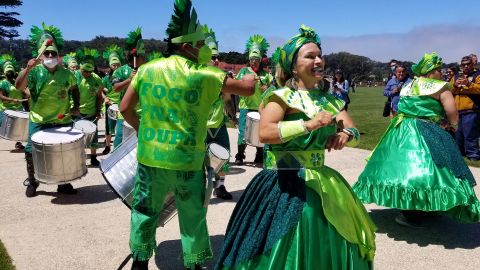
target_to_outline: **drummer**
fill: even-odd
[[[246,49],[249,59],[249,67],[242,68],[235,78],[240,79],[247,74],[253,74],[261,78],[257,82],[254,95],[247,97],[241,97],[239,103],[240,113],[238,123],[238,151],[235,157],[235,165],[243,165],[245,154],[246,145],[244,135],[245,137],[246,117],[248,112],[258,111],[259,105],[260,107],[262,93],[266,91],[271,84],[273,79],[272,75],[264,70],[262,59],[265,55],[269,47],[267,40],[262,35],[253,35],[248,40],[246,44]],[[263,147],[257,147],[254,163],[263,163]]]
[[[59,65],[59,59],[58,52],[62,49],[64,40],[59,29],[54,26],[48,26],[42,23],[42,28],[35,26],[31,27],[30,43],[32,47],[32,54],[34,58],[28,61],[27,66],[19,75],[15,84],[16,88],[22,90],[24,94],[30,94],[31,98],[29,118],[29,133],[28,140],[25,150],[28,177],[23,184],[27,186],[26,191],[26,197],[32,197],[36,195],[36,190],[39,184],[34,177],[34,168],[32,154],[31,142],[30,138],[34,133],[44,129],[55,127],[68,126],[72,125],[71,115],[79,115],[79,94],[76,79],[72,72]],[[70,183],[57,186],[57,192],[65,194],[74,194],[77,192]],[[72,110],[70,104],[70,97],[72,97],[74,105]],[[29,90],[26,90],[27,85]]]
[[[74,52],[72,52],[64,56],[63,57],[63,63],[66,68],[73,72],[78,70],[79,68],[78,62],[76,58],[76,56]]]
[[[179,219],[184,266],[188,269],[201,269],[201,264],[212,256],[206,221],[205,192],[205,175],[203,167],[205,154],[205,141],[207,130],[208,113],[221,91],[242,95],[251,95],[254,90],[254,76],[245,76],[241,81],[228,78],[222,70],[207,65],[211,60],[211,49],[204,44],[205,34],[196,18],[191,19],[191,0],[175,1],[175,11],[167,30],[170,57],[153,60],[141,67],[132,81],[121,103],[121,112],[130,125],[137,131],[138,137],[137,159],[138,163],[132,206],[130,238],[130,245],[133,261],[132,269],[148,269],[148,261],[156,247],[155,240],[156,222],[161,210],[165,196],[170,192],[174,192]],[[140,124],[134,108],[139,102],[142,109],[142,119]]]
[[[226,126],[225,104],[224,97],[227,96],[221,92],[216,102],[213,104],[207,124],[207,134],[206,143],[216,143],[227,149],[230,153],[230,143],[228,133]],[[232,195],[226,189],[224,184],[226,171],[229,169],[227,163],[221,170],[221,171],[215,174],[214,189],[213,195],[224,200],[232,200]],[[217,68],[219,63],[218,58],[218,43],[213,30],[207,27],[205,44],[208,45],[212,52],[212,59],[211,64]]]
[[[80,106],[79,106],[81,118],[87,120],[94,122],[96,124],[101,117],[101,110],[103,103],[103,98],[102,94],[104,86],[103,85],[102,80],[98,75],[94,73],[95,65],[94,61],[99,57],[99,52],[95,49],[84,48],[77,50],[76,55],[80,63],[80,70],[75,72],[76,79],[80,94]],[[91,162],[91,166],[99,166],[100,164],[97,158],[96,150],[98,147],[98,128],[96,128],[94,137],[92,142],[89,146],[91,154],[90,156]]]
[[[22,101],[25,100],[22,92],[15,87],[16,69],[17,64],[14,58],[11,55],[5,54],[0,57],[0,73],[5,74],[5,79],[0,81],[0,127],[3,120],[4,110],[23,111]],[[23,151],[24,147],[21,142],[16,142],[15,147],[17,151]]]
[[[131,31],[128,35],[125,46],[128,64],[126,64],[120,67],[113,73],[112,78],[112,82],[114,91],[120,93],[120,102],[124,96],[126,90],[135,74],[140,66],[145,63],[145,52],[143,38],[142,40],[141,28],[137,27],[135,31]],[[115,132],[114,147],[115,148],[122,142],[123,132],[123,117],[120,113],[118,116],[116,128]]]
[[[120,93],[113,90],[112,80],[112,76],[115,71],[120,67],[123,60],[122,58],[123,54],[122,50],[118,45],[113,44],[108,46],[103,54],[103,58],[108,62],[110,68],[109,72],[102,80],[104,87],[103,91],[103,95],[105,106],[105,111],[108,112],[109,107],[114,104],[119,105]],[[104,155],[108,154],[111,150],[111,136],[115,133],[115,129],[117,121],[109,117],[105,117],[105,129],[106,133],[105,140],[105,147],[102,153]]]

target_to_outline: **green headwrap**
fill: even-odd
[[[256,57],[261,59],[265,54],[267,51],[269,47],[269,45],[267,41],[263,36],[257,34],[252,36],[251,36],[248,40],[246,44],[246,51],[248,54],[249,59],[253,57]]]
[[[290,39],[282,48],[280,54],[280,60],[279,62],[281,66],[285,73],[291,76],[292,74],[292,67],[293,61],[298,51],[304,44],[311,43],[315,43],[320,47],[321,44],[320,39],[313,29],[302,24],[299,30],[300,34],[298,34]]]
[[[415,75],[419,76],[424,75],[435,69],[439,68],[443,65],[442,58],[437,55],[438,54],[434,52],[431,54],[427,54],[427,53],[421,58],[417,64],[413,64],[411,68]]]
[[[151,61],[159,58],[163,58],[164,57],[162,53],[160,52],[152,51],[154,52],[149,53],[148,56],[148,61]]]
[[[202,27],[197,19],[197,14],[195,10],[192,6],[191,0],[175,0],[174,9],[174,13],[172,16],[167,28],[166,33],[172,43],[180,44],[181,43],[190,43],[194,44],[198,41],[205,40],[206,37]]]
[[[93,72],[95,67],[95,61],[99,56],[99,52],[95,49],[84,48],[82,49],[77,49],[76,54],[77,58],[80,63],[80,69],[84,71],[91,72]]]
[[[54,51],[58,53],[63,47],[64,42],[61,31],[57,27],[53,26],[48,26],[44,23],[42,23],[42,29],[36,26],[32,26],[31,33],[29,37],[30,43],[32,50],[32,56],[35,57],[41,52],[45,50]]]
[[[114,44],[112,44],[107,47],[103,54],[103,58],[108,61],[109,66],[111,66],[113,64],[117,64],[121,65],[123,61],[123,57],[122,59],[123,54],[123,50],[118,46]]]
[[[4,74],[5,74],[9,71],[11,71],[15,72],[15,71],[17,68],[17,64],[16,60],[10,55],[8,54],[4,54],[0,56],[0,72]]]
[[[204,25],[203,30],[205,34],[206,38],[205,39],[205,44],[211,49],[212,53],[212,55],[217,56],[218,54],[218,43],[214,32],[211,28],[209,29],[207,25]]]
[[[137,27],[136,30],[129,32],[126,42],[125,49],[131,53],[135,55],[145,55],[145,50],[140,27]]]
[[[71,52],[63,57],[63,64],[67,67],[69,68],[73,66],[78,66],[78,61],[77,63],[75,52]]]

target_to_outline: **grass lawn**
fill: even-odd
[[[386,98],[383,94],[383,87],[357,87],[355,93],[350,93],[351,102],[348,108],[348,112],[354,121],[361,134],[360,142],[357,148],[372,150],[376,145],[383,134],[386,130],[390,122],[390,118],[382,116],[384,106]]]
[[[5,270],[14,270],[15,268],[12,263],[12,261],[7,252],[2,242],[0,240],[0,269]]]

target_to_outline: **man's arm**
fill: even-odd
[[[28,84],[28,77],[29,73],[35,66],[39,64],[41,60],[39,59],[30,59],[27,64],[27,67],[22,71],[20,73],[16,80],[15,85],[16,88],[20,90],[25,94],[26,94],[25,90]]]
[[[135,90],[132,85],[129,85],[124,97],[123,98],[120,105],[120,111],[124,118],[137,132],[138,133],[139,124],[139,120],[136,114],[135,108],[139,100],[139,98],[138,94]]]
[[[79,116],[80,114],[79,108],[80,104],[80,95],[79,90],[77,85],[72,85],[69,90],[72,96],[73,104],[73,108],[71,109],[71,113],[72,115]]]
[[[102,84],[97,91],[96,102],[96,115],[97,119],[100,119],[101,117],[101,110],[103,103],[104,99],[103,94],[103,90],[104,88]]]
[[[458,89],[453,93],[458,94],[473,94],[480,95],[480,76],[477,76],[477,77],[474,82],[471,82],[462,87]]]
[[[224,93],[229,94],[234,94],[242,96],[249,96],[254,94],[255,90],[255,86],[256,82],[259,78],[252,74],[247,74],[243,76],[241,80],[232,79],[227,76],[225,80],[224,81],[221,91]]]

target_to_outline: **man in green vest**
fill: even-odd
[[[114,91],[120,93],[120,102],[124,95],[127,88],[131,82],[136,73],[138,68],[145,63],[145,52],[143,38],[142,40],[141,28],[137,26],[136,30],[130,32],[128,35],[125,48],[127,57],[128,64],[123,65],[114,72],[112,76],[112,82]],[[114,148],[118,147],[118,145],[122,142],[123,132],[123,116],[119,113],[116,126],[114,144]]]
[[[15,86],[31,97],[29,119],[29,135],[27,144],[25,148],[25,153],[28,177],[23,184],[27,186],[26,191],[26,197],[32,197],[36,195],[36,190],[39,184],[34,177],[34,169],[31,144],[31,137],[34,133],[44,129],[55,127],[72,126],[72,120],[71,116],[79,116],[79,94],[76,79],[73,73],[60,65],[58,53],[63,46],[63,38],[59,29],[53,26],[48,26],[43,23],[41,28],[34,26],[31,29],[30,42],[33,51],[32,53],[34,58],[28,61],[27,66],[19,75],[16,81]],[[57,186],[57,192],[67,194],[74,194],[77,192],[70,183]],[[70,99],[73,98],[73,108],[71,108]]]
[[[254,92],[255,76],[246,76],[241,80],[228,79],[224,72],[207,64],[211,61],[211,50],[204,42],[206,37],[202,27],[197,20],[197,16],[190,0],[176,0],[174,13],[167,29],[169,51],[172,55],[149,62],[140,68],[131,83],[121,103],[121,112],[129,124],[137,131],[138,137],[137,155],[138,163],[132,206],[130,238],[130,245],[133,261],[132,269],[148,269],[148,261],[156,247],[155,237],[156,223],[166,194],[174,191],[179,220],[184,264],[187,269],[201,269],[201,264],[212,256],[206,221],[207,203],[210,195],[205,192],[206,181],[204,168],[206,127],[210,109],[221,91],[241,95],[250,95]],[[142,118],[140,123],[135,112],[136,103],[141,103]]]
[[[264,37],[260,35],[252,35],[246,43],[246,49],[249,59],[249,67],[242,68],[235,78],[240,79],[247,74],[254,74],[259,77],[255,88],[255,92],[252,96],[246,97],[241,97],[239,104],[240,113],[238,121],[238,139],[237,143],[238,147],[238,151],[235,157],[235,165],[242,165],[245,158],[245,153],[246,145],[244,137],[245,133],[247,112],[258,111],[261,101],[262,94],[266,91],[273,81],[273,76],[263,69],[262,59],[265,55],[269,47],[268,43]],[[254,161],[256,163],[263,163],[263,147],[257,147],[256,155]]]
[[[21,91],[15,88],[16,68],[17,65],[15,60],[11,55],[5,54],[0,57],[0,73],[5,75],[5,79],[0,81],[0,127],[3,120],[4,110],[23,111],[23,107],[22,103],[25,99]],[[24,147],[21,142],[16,142],[15,147],[16,151],[20,151],[23,152]]]
[[[94,61],[100,56],[96,49],[85,48],[77,50],[76,55],[80,63],[80,70],[75,72],[75,74],[80,94],[80,112],[81,118],[91,121],[95,123],[101,118],[101,108],[103,104],[103,99],[102,92],[104,87],[101,79],[98,75],[94,73],[95,65]],[[96,150],[98,147],[98,128],[97,128],[93,139],[91,145],[87,145],[90,149],[91,166],[99,166],[100,164],[97,158]]]

